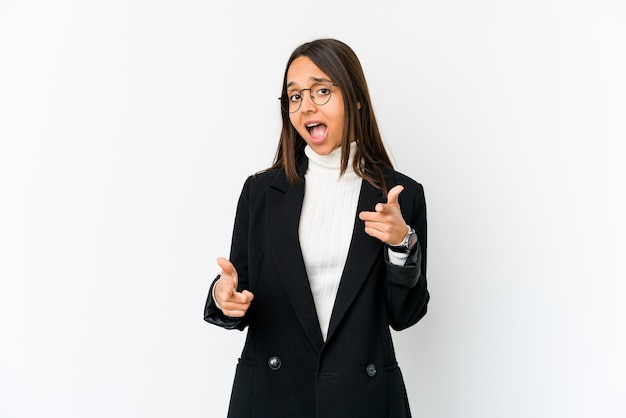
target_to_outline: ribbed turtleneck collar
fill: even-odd
[[[318,155],[313,149],[307,145],[304,150],[305,154],[309,158],[308,172],[319,173],[339,173],[341,168],[341,147],[337,148],[327,155]],[[356,142],[350,142],[350,150],[348,164],[346,170],[346,174],[354,172],[352,164],[357,148]]]

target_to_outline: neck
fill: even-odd
[[[309,160],[309,166],[307,170],[317,172],[326,172],[339,173],[341,169],[341,160],[342,148],[338,147],[330,153],[326,155],[320,155],[316,153],[307,145],[304,151]],[[348,164],[346,168],[346,173],[352,173],[353,171],[352,164],[357,148],[356,142],[350,143]]]

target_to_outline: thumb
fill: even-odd
[[[235,290],[237,288],[238,282],[238,275],[236,270],[233,264],[227,259],[223,257],[218,257],[217,261],[218,265],[222,268],[222,275],[227,275],[233,278]]]
[[[399,206],[398,198],[400,194],[404,189],[404,187],[400,185],[396,185],[390,190],[389,191],[387,197],[387,204],[390,205],[394,205]]]

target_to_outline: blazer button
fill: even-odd
[[[374,364],[368,364],[366,368],[366,372],[369,377],[373,377],[375,376],[377,372],[376,367]]]
[[[272,356],[268,361],[268,366],[271,370],[275,371],[279,369],[280,368],[282,364],[280,358],[276,356]]]

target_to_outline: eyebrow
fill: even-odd
[[[331,80],[324,78],[315,77],[311,77],[310,80],[314,81],[315,83],[320,82],[331,82]],[[297,83],[293,82],[289,82],[286,86],[287,88],[291,87]]]

